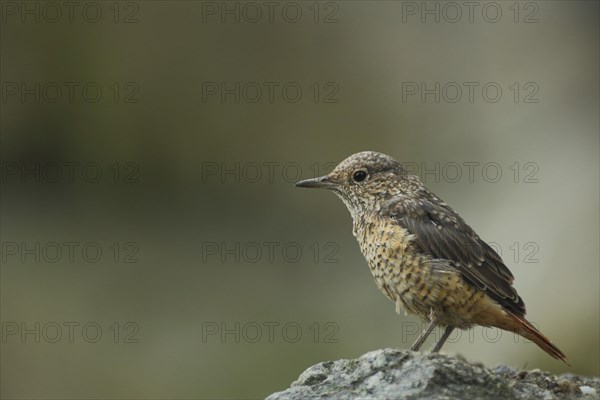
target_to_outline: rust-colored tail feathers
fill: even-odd
[[[539,331],[528,321],[523,317],[515,315],[509,312],[506,312],[515,323],[512,330],[522,336],[534,342],[544,351],[554,358],[559,359],[569,366],[571,366],[565,354],[555,345]]]

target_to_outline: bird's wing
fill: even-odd
[[[451,266],[455,267],[468,282],[482,290],[502,306],[518,315],[525,315],[525,304],[512,286],[513,276],[500,257],[488,244],[481,240],[475,232],[449,206],[429,192],[425,192],[420,196],[416,197],[398,196],[391,199],[382,210],[393,219],[403,228],[415,237],[412,243],[421,253],[428,255],[433,259],[440,259],[450,261]]]

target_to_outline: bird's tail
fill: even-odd
[[[571,366],[565,354],[529,322],[523,317],[507,312],[508,315],[514,323],[511,330],[535,343],[544,351],[554,358],[562,360],[567,365]]]

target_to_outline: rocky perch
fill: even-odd
[[[499,366],[489,369],[480,364],[472,363],[450,355],[413,352],[393,349],[385,349],[367,353],[357,359],[322,362],[307,369],[287,390],[270,395],[266,400],[355,399],[487,399],[525,399],[529,400],[536,399],[552,400],[557,399],[600,399],[600,378],[590,378],[567,374],[556,376],[538,370],[518,371],[505,366]]]

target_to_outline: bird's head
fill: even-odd
[[[345,203],[353,217],[367,210],[378,210],[380,205],[388,199],[408,188],[410,178],[400,163],[390,156],[381,153],[370,151],[365,151],[351,155],[334,168],[330,174],[316,178],[301,181],[296,183],[296,187],[321,188],[332,190]]]

